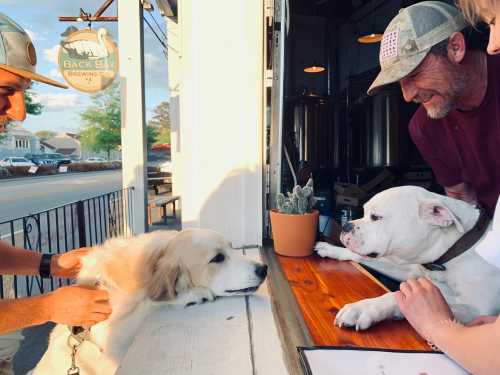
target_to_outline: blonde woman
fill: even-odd
[[[466,369],[476,375],[489,374],[500,374],[500,319],[496,316],[480,316],[465,325],[456,322],[451,311],[439,290],[432,282],[425,278],[410,280],[401,284],[400,289],[396,296],[400,308],[405,317],[416,330],[432,344],[444,352]],[[458,0],[458,4],[461,8],[466,19],[473,24],[483,20],[490,26],[490,36],[487,50],[489,54],[500,54],[500,0]],[[477,252],[489,262],[500,268],[500,199],[496,207],[493,228],[477,248]]]
[[[457,2],[465,17],[472,25],[482,21],[488,24],[490,28],[490,33],[489,42],[487,50],[488,54],[498,54],[500,51],[500,1],[496,0],[458,0]],[[497,25],[497,19],[499,22]]]

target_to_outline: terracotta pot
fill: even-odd
[[[274,248],[277,253],[284,256],[299,257],[307,256],[312,254],[315,242],[319,215],[316,209],[312,213],[292,215],[280,213],[276,210],[271,210],[270,215],[274,244]]]

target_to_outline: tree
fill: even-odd
[[[43,107],[41,103],[35,102],[33,98],[33,94],[30,90],[26,90],[24,93],[25,105],[27,114],[36,115],[40,115],[42,111]],[[9,123],[5,124],[6,131],[0,133],[0,144],[4,141],[7,136],[7,134],[11,124]]]
[[[120,97],[119,82],[117,80],[104,91],[91,95],[91,104],[80,116],[84,123],[80,133],[81,139],[83,146],[90,150],[98,152],[105,151],[109,158],[111,150],[117,149],[121,142]]]
[[[171,140],[170,135],[171,130],[170,113],[169,102],[165,101],[162,102],[153,109],[153,118],[149,121],[148,126],[156,130],[158,135],[156,141],[156,142],[161,144],[165,143],[170,144]]]
[[[49,130],[42,130],[35,133],[35,134],[41,141],[45,141],[54,137],[58,134],[57,133],[53,131]]]
[[[116,150],[121,143],[121,113],[120,90],[119,82],[117,80],[104,91],[92,95],[91,100],[92,104],[80,115],[84,123],[79,133],[83,146],[92,151],[105,151],[109,159],[111,150]],[[148,144],[152,144],[155,140],[156,132],[147,130]]]
[[[26,112],[29,114],[36,115],[40,115],[43,107],[42,104],[33,100],[33,95],[29,90],[25,91],[25,100]]]

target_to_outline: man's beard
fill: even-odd
[[[445,117],[455,108],[458,98],[456,97],[446,99],[443,104],[437,107],[432,107],[428,108],[424,107],[426,110],[428,117],[435,120],[441,119]]]
[[[456,108],[458,102],[464,91],[467,86],[468,77],[462,74],[459,75],[457,74],[452,84],[450,84],[450,87],[446,96],[441,96],[443,99],[443,103],[440,105],[435,107],[425,108],[429,118],[437,120],[446,117],[450,112]]]

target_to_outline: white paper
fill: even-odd
[[[412,353],[363,350],[347,350],[317,349],[307,350],[303,350],[313,375],[430,375],[468,375],[469,373],[443,354],[435,353]]]
[[[37,172],[38,171],[38,167],[36,166],[31,166],[28,171],[28,173],[33,174]]]
[[[60,174],[61,173],[67,173],[68,171],[68,167],[66,166],[60,166],[58,170]]]

